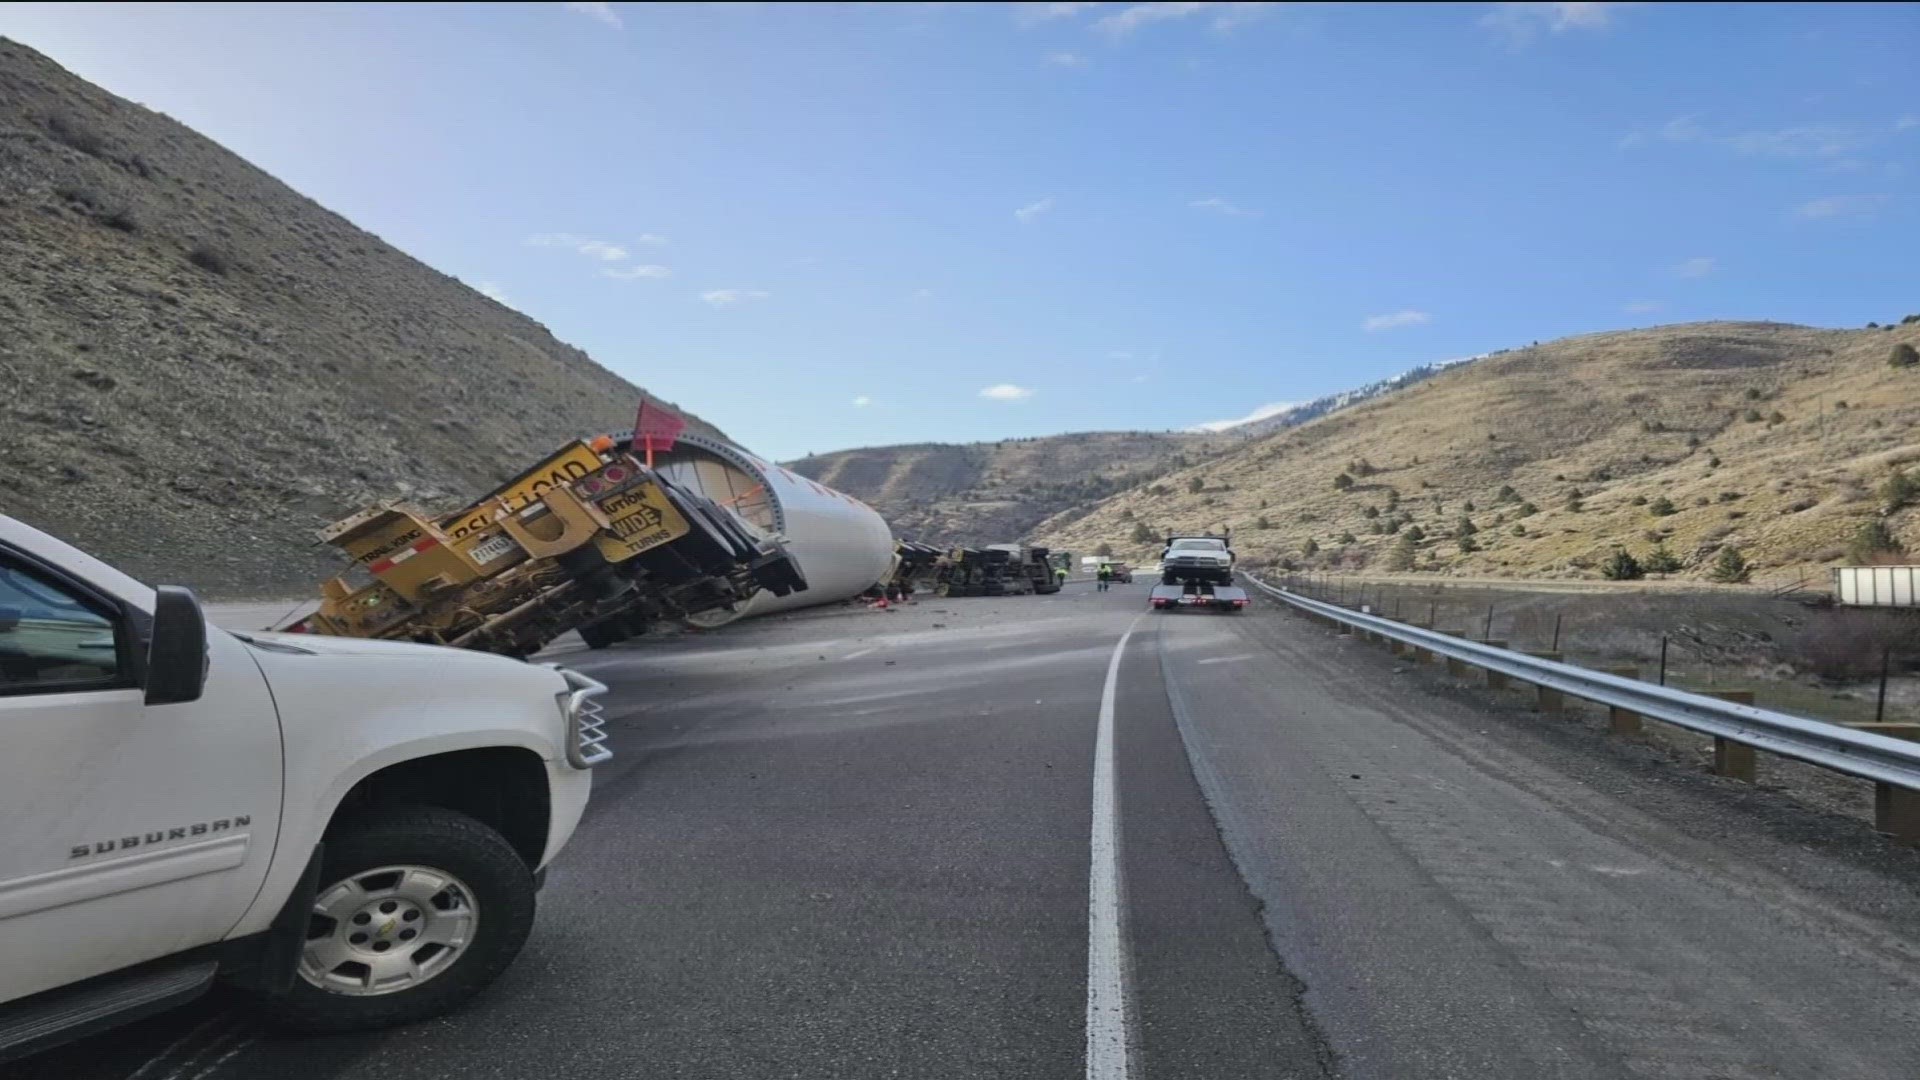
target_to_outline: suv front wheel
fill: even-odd
[[[270,1019],[282,1029],[304,1032],[351,1031],[428,1018],[459,1006],[493,981],[519,953],[530,931],[535,912],[535,883],[530,869],[502,836],[473,818],[453,811],[421,807],[369,811],[341,824],[328,840],[294,986],[270,1005]]]

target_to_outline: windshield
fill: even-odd
[[[1920,1080],[1920,0],[1903,3],[567,3],[0,3],[0,1062],[0,1080],[598,1080],[608,1078]],[[127,575],[194,590],[216,632],[201,640]],[[66,1024],[74,1042],[15,1063],[13,1041]],[[219,986],[176,1011],[107,1031],[115,1003],[136,1012]]]

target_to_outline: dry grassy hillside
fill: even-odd
[[[550,336],[542,326],[410,258],[169,118],[107,94],[17,43],[0,39],[0,385],[0,511],[51,529],[150,579],[186,582],[218,595],[304,591],[336,561],[312,543],[312,529],[372,500],[407,494],[430,503],[476,495],[569,437],[630,424],[641,391]]]
[[[1884,487],[1893,474],[1914,475],[1920,462],[1920,367],[1896,368],[1888,360],[1897,343],[1920,345],[1920,319],[1890,329],[1824,330],[1765,323],[1707,323],[1584,336],[1498,354],[1382,398],[1247,444],[1217,459],[1110,498],[1089,515],[1056,517],[1035,529],[1036,538],[1083,551],[1105,542],[1140,559],[1159,552],[1146,530],[1232,526],[1243,559],[1321,567],[1395,569],[1410,556],[1415,569],[1466,575],[1596,577],[1617,546],[1643,557],[1659,542],[1684,563],[1683,577],[1705,578],[1722,548],[1732,546],[1753,564],[1756,578],[1778,580],[1840,559],[1863,523],[1878,519],[1910,549],[1920,549],[1920,507],[1886,513]],[[1477,529],[1462,550],[1460,520]]]
[[[794,471],[859,497],[883,512],[900,536],[936,544],[1008,542],[1023,535],[1044,519],[1077,508],[1238,444],[1235,436],[1117,432],[1077,434],[964,445],[922,444],[857,449],[817,455],[788,464]]]

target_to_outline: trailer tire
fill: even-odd
[[[603,649],[624,639],[629,636],[618,619],[608,619],[578,627],[578,634],[590,649]]]

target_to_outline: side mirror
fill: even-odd
[[[146,666],[145,705],[157,705],[192,702],[201,698],[208,666],[206,620],[200,604],[191,591],[182,587],[164,586],[157,589]]]

